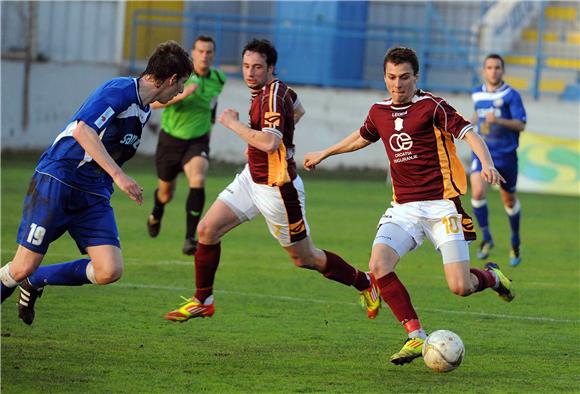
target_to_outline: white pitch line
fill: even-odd
[[[579,324],[580,320],[557,319],[546,317],[498,314],[483,312],[459,311],[431,308],[415,308],[419,311],[442,313],[498,318],[503,319],[520,320],[537,321],[561,323],[568,323]],[[235,295],[256,298],[264,298],[287,301],[307,303],[326,304],[349,305],[347,306],[359,305],[356,303],[327,300],[312,299],[287,296],[260,294],[223,290],[215,290],[216,293]],[[113,286],[124,287],[146,288],[159,290],[180,291],[193,291],[193,288],[189,288],[165,286],[127,283],[118,283]]]

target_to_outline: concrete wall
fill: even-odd
[[[30,101],[30,125],[27,131],[22,130],[22,93],[23,63],[3,61],[1,73],[1,135],[2,149],[43,149],[47,147],[90,92],[104,81],[119,74],[115,67],[49,63],[37,63],[32,66]],[[323,148],[343,138],[362,124],[371,105],[385,96],[387,92],[371,90],[323,89],[311,87],[295,86],[307,113],[297,127],[295,138],[297,149],[297,159],[300,163],[305,152]],[[536,133],[566,138],[580,139],[580,108],[578,104],[561,102],[556,99],[546,98],[536,102],[524,97],[529,119],[528,130]],[[359,167],[386,168],[386,160],[383,145],[379,142],[361,151],[334,157],[325,162],[325,168],[346,167]],[[238,163],[245,161],[244,151],[245,146],[238,137],[220,125],[215,125],[211,145],[211,154],[215,159]],[[249,94],[242,81],[230,78],[219,100],[219,110],[229,107],[239,110],[241,119],[246,119],[249,105]],[[469,119],[472,113],[471,98],[466,95],[446,95],[447,100]],[[153,154],[157,138],[149,126],[143,134],[140,153]],[[466,145],[459,141],[458,149],[463,160],[468,160],[469,154]],[[159,114],[156,110],[151,123],[158,123]]]
[[[32,52],[44,58],[59,61],[76,61],[112,63],[121,61],[123,23],[125,4],[119,1],[41,1],[33,3],[37,22],[34,36]],[[19,52],[24,50],[26,43],[27,22],[31,1],[2,1],[1,6],[1,45],[2,53]]]

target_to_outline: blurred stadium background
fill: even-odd
[[[247,91],[240,78],[240,49],[251,37],[265,37],[274,41],[279,51],[278,76],[297,88],[308,114],[297,128],[298,160],[304,152],[325,146],[359,127],[372,103],[385,95],[382,73],[382,59],[389,46],[402,45],[413,47],[421,57],[420,87],[444,96],[468,118],[472,112],[470,89],[480,81],[480,62],[487,53],[496,52],[506,57],[506,81],[523,93],[529,121],[520,150],[520,189],[580,195],[580,149],[579,145],[580,103],[580,3],[557,1],[408,2],[338,1],[313,2],[185,1],[152,2],[142,1],[53,1],[33,2],[3,1],[1,5],[2,97],[2,149],[44,149],[91,90],[106,79],[119,75],[137,75],[142,69],[148,55],[159,42],[172,38],[189,48],[197,34],[211,34],[217,41],[216,64],[229,74],[230,80],[219,102],[219,110],[232,106],[243,113],[247,110]],[[212,154],[215,159],[231,162],[244,161],[242,142],[217,124],[212,141]],[[365,152],[332,159],[328,166],[385,168],[383,147],[376,144]],[[146,155],[154,152],[156,134],[144,132],[140,151]],[[466,147],[460,145],[460,153],[466,164],[470,158]],[[159,121],[157,112],[152,120],[151,132]]]

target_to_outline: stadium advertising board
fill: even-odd
[[[522,134],[518,151],[519,161],[519,167],[518,190],[529,192],[569,195],[580,195],[580,140],[557,138],[526,132]]]

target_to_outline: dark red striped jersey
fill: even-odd
[[[255,183],[273,186],[281,186],[295,179],[297,175],[294,157],[294,146],[293,142],[294,130],[294,108],[298,101],[297,94],[285,84],[279,80],[275,79],[260,90],[253,97],[250,109],[250,127],[255,130],[260,130],[274,134],[281,138],[277,151],[270,154],[248,145],[248,159],[251,176]]]
[[[410,103],[404,104],[393,104],[391,99],[375,103],[371,108],[364,124],[360,129],[360,135],[366,140],[375,142],[381,139],[385,147],[390,163],[394,202],[400,203],[426,200],[451,199],[465,193],[467,188],[466,174],[456,153],[454,138],[461,139],[472,128],[471,124],[443,99],[418,89]]]

